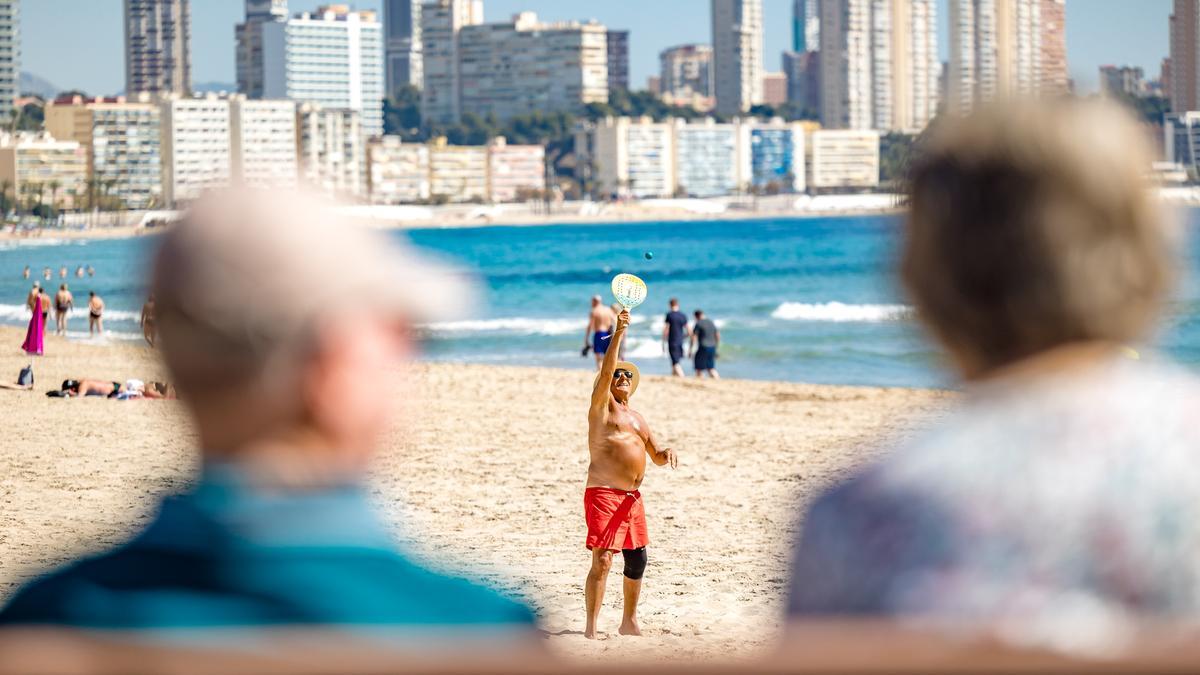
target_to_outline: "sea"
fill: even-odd
[[[638,274],[649,285],[647,302],[634,310],[625,355],[648,374],[668,374],[671,369],[660,340],[668,299],[676,296],[686,314],[701,309],[718,323],[722,340],[717,367],[722,376],[762,380],[877,386],[955,386],[955,381],[933,342],[920,330],[895,275],[901,221],[897,216],[825,217],[431,229],[397,231],[389,236],[403,238],[432,255],[474,272],[482,301],[462,319],[426,325],[423,358],[431,361],[586,369],[594,367],[591,357],[581,356],[590,297],[599,294],[611,303],[610,281],[618,273]],[[77,241],[49,238],[0,242],[0,323],[24,326],[29,318],[23,302],[30,285],[21,275],[26,264],[38,280],[44,267],[53,269],[53,288],[58,288],[60,267],[68,267],[67,282],[81,307],[93,289],[107,302],[105,340],[141,340],[137,322],[145,291],[147,261],[155,236]],[[1179,251],[1185,271],[1160,328],[1147,345],[1136,346],[1150,358],[1170,358],[1200,370],[1200,236],[1200,210],[1187,213],[1187,238]],[[88,341],[85,311],[77,311],[70,320],[69,339]],[[76,267],[93,266],[96,276],[75,278]]]

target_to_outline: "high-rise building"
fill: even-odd
[[[481,24],[483,20],[482,0],[436,0],[426,3],[421,7],[420,25],[423,65],[423,81],[421,105],[422,118],[425,123],[455,123],[461,116],[462,92],[460,77],[461,61],[459,51],[461,43],[460,31],[466,26]]]
[[[15,196],[34,192],[46,204],[57,204],[60,209],[72,210],[78,208],[80,199],[86,192],[87,167],[86,152],[78,142],[71,140],[58,140],[46,134],[21,133],[14,135],[5,133],[0,136],[0,182],[4,182],[11,187]]]
[[[735,115],[747,111],[751,106],[763,102],[762,79],[764,71],[763,26],[762,0],[712,0],[711,8],[712,20],[713,56],[716,108],[720,114]]]
[[[191,88],[190,33],[190,0],[124,0],[126,76],[126,92],[132,95],[142,92],[157,94],[188,94]]]
[[[1052,95],[1066,93],[1069,88],[1065,40],[1065,0],[950,0],[950,58],[947,76],[948,105],[951,110],[962,112],[970,109],[974,103],[1012,95]]]
[[[303,184],[336,199],[354,201],[366,195],[367,178],[366,143],[361,114],[358,110],[325,108],[316,104],[304,103],[299,105],[297,114],[301,180]]]
[[[820,52],[815,50],[803,52],[783,52],[783,70],[787,80],[787,101],[816,115],[820,109]]]
[[[20,0],[0,0],[0,120],[9,118],[19,94],[21,52],[20,43]]]
[[[384,0],[383,7],[385,46],[386,78],[386,92],[389,97],[393,97],[406,86],[421,87],[423,82],[423,71],[421,25],[421,0]]]
[[[936,13],[934,0],[821,0],[820,97],[822,122],[827,128],[872,129],[914,131],[922,128],[937,112],[939,67],[936,42]]]
[[[161,103],[161,157],[163,180],[163,198],[166,206],[177,206],[197,198],[206,190],[227,186],[231,176],[231,112],[229,102],[214,95],[201,98],[170,98]]]
[[[607,30],[607,39],[608,86],[610,90],[620,89],[629,90],[629,31],[621,31]]]
[[[45,128],[55,139],[75,141],[85,150],[87,178],[94,181],[91,185],[103,185],[108,195],[126,208],[136,210],[164,207],[161,155],[161,131],[159,106],[149,101],[148,95],[142,95],[141,100],[127,101],[124,97],[87,99],[80,96],[58,99],[47,104],[45,111]]]
[[[686,101],[697,97],[710,98],[714,96],[713,70],[713,53],[710,45],[690,44],[670,48],[660,53],[660,73],[659,94],[677,101]]]
[[[1099,81],[1101,94],[1114,97],[1124,96],[1137,97],[1145,94],[1146,88],[1143,69],[1139,67],[1106,65],[1100,67],[1099,72],[1100,76]]]
[[[249,100],[242,96],[235,96],[229,100],[231,108],[231,177],[234,182],[253,187],[272,188],[296,188],[298,176],[297,124],[297,107],[295,102],[287,100]]]
[[[262,23],[264,75],[263,97],[313,103],[332,109],[349,109],[360,113],[362,128],[368,135],[381,135],[383,130],[384,75],[382,29],[373,11],[349,11],[346,5],[332,5],[311,13],[302,13],[285,21]]]
[[[264,71],[262,26],[266,23],[287,21],[288,15],[288,7],[287,0],[245,0],[245,20],[235,27],[237,82],[239,92],[251,98],[262,98],[264,94]]]
[[[1200,48],[1197,43],[1200,39],[1200,0],[1174,0],[1173,12],[1170,17],[1170,45],[1169,66],[1164,64],[1164,86],[1167,90],[1173,112],[1182,112],[1200,110],[1200,90],[1198,90],[1198,78],[1200,78]]]
[[[792,52],[802,53],[808,51],[816,51],[819,47],[819,0],[793,0],[792,36]]]
[[[603,25],[593,22],[541,23],[533,12],[518,14],[511,22],[468,25],[460,29],[458,54],[459,60],[459,111],[485,115],[491,114],[502,120],[535,112],[579,111],[588,103],[608,102],[608,76],[607,31]]]

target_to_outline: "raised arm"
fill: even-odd
[[[631,319],[627,308],[618,315],[615,329],[610,339],[611,340],[602,362],[599,375],[592,394],[590,411],[594,413],[606,410],[609,402],[613,374],[616,369],[620,347],[626,329]]]

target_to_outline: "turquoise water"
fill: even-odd
[[[592,360],[579,357],[591,294],[610,298],[609,282],[617,272],[641,275],[650,288],[647,303],[635,311],[626,354],[648,373],[669,373],[669,363],[660,350],[661,321],[670,296],[679,297],[685,313],[701,307],[720,325],[723,341],[718,368],[724,376],[824,383],[913,386],[950,384],[936,353],[910,317],[893,275],[899,221],[892,216],[741,221],[671,222],[420,230],[396,235],[478,272],[486,301],[466,320],[431,325],[424,355],[430,360],[579,368],[591,368]],[[67,280],[80,301],[93,289],[107,301],[109,339],[139,338],[136,322],[143,292],[144,260],[153,238],[80,242],[0,243],[0,322],[23,326],[27,318],[21,304],[29,285],[19,274],[28,263],[38,277],[43,266],[57,268],[67,264],[72,274]],[[1195,236],[1184,253],[1188,271],[1155,345],[1179,360],[1200,368],[1200,287],[1192,270],[1200,269],[1200,247]],[[96,267],[96,277],[75,280],[73,270],[80,264]],[[73,318],[72,337],[83,340],[86,321],[79,314]]]

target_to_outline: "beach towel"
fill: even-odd
[[[25,341],[22,347],[27,354],[34,355],[39,355],[43,354],[44,346],[44,320],[42,310],[42,301],[40,296],[35,299],[32,318],[30,320]]]
[[[585,490],[584,499],[585,515],[588,531],[585,545],[589,550],[597,548],[612,550],[635,549],[647,546],[649,542],[644,506],[639,491],[628,491],[602,487],[590,487]]]

